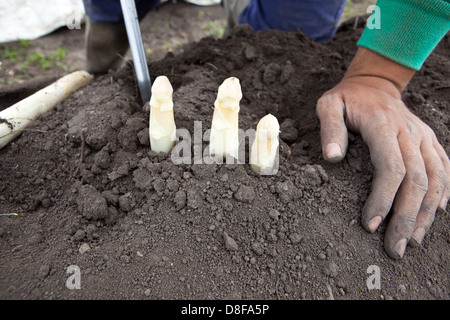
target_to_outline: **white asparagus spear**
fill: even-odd
[[[169,153],[172,149],[175,143],[176,135],[176,127],[174,117],[172,96],[173,94],[173,89],[169,80],[166,76],[158,76],[155,80],[152,86],[152,95],[150,101],[150,120],[149,131],[151,150],[160,153],[160,152]]]
[[[210,154],[213,155],[226,157],[228,154],[238,160],[239,139],[238,122],[238,116],[240,108],[239,104],[242,97],[241,86],[238,78],[234,77],[230,77],[224,81],[218,89],[217,99],[214,104],[215,108],[214,109],[210,138]]]
[[[94,77],[85,71],[81,70],[66,75],[50,85],[38,91],[32,95],[18,102],[12,106],[0,112],[0,149],[6,145],[25,130],[28,125],[44,113],[52,109],[58,104],[78,89],[87,84]]]
[[[257,126],[255,138],[251,148],[250,157],[250,165],[253,170],[258,173],[267,174],[273,169],[278,151],[279,142],[278,138],[280,130],[280,126],[276,117],[270,114],[268,114],[260,120]]]

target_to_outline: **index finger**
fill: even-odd
[[[348,136],[347,129],[344,118],[344,112],[345,106],[342,98],[339,94],[325,93],[317,102],[316,113],[319,118],[321,126],[321,139],[323,155],[326,160],[332,162],[336,162],[340,161],[344,158],[348,144]]]

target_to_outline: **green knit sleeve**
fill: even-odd
[[[357,45],[374,51],[398,63],[415,70],[419,70],[429,55],[440,41],[450,29],[450,4],[449,0],[378,0],[375,8]]]

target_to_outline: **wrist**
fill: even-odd
[[[367,84],[377,86],[381,80],[389,81],[391,83],[387,89],[393,95],[397,96],[403,91],[413,76],[415,72],[414,70],[397,63],[375,52],[365,48],[359,47],[353,59],[348,68],[343,80],[351,80],[355,78],[363,79]]]

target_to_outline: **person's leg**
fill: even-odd
[[[277,29],[291,31],[301,31],[306,34],[309,38],[318,42],[323,43],[332,39],[337,29],[339,20],[346,4],[346,0],[251,0],[247,7],[241,13],[238,20],[239,24],[249,24],[255,32],[267,29]]]
[[[226,28],[224,33],[224,37],[226,37],[230,35],[231,34],[231,30],[238,24],[238,20],[239,16],[241,13],[246,7],[249,4],[250,0],[223,0],[222,4],[223,4],[224,9],[226,17],[226,24],[227,22]]]
[[[86,61],[86,71],[95,74],[105,73],[110,69],[115,69],[119,68],[128,49],[129,45],[121,7],[119,0],[83,0],[87,17],[87,25],[85,37]],[[144,18],[147,13],[152,10],[157,8],[159,4],[159,0],[135,0],[137,12],[140,19]]]

